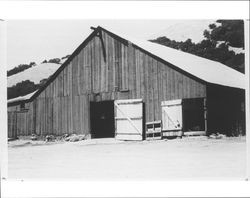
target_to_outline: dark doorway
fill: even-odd
[[[114,119],[114,101],[104,101],[100,102],[91,102],[90,104],[90,108],[91,128],[91,132],[92,138],[101,138],[114,137],[115,126]]]
[[[184,132],[193,131],[205,131],[205,127],[204,110],[204,99],[202,98],[196,98],[192,99],[184,99],[182,105],[183,105],[182,109],[183,113],[183,130]]]

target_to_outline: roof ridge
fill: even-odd
[[[33,94],[29,101],[31,101],[37,97],[61,72],[73,59],[87,44],[93,37],[97,35],[100,30],[104,31],[115,38],[119,38],[121,42],[126,43],[131,42],[135,46],[148,53],[152,56],[156,57],[168,65],[169,65],[177,70],[185,73],[190,75],[194,78],[204,82],[243,89],[245,89],[245,75],[219,62],[208,59],[189,53],[159,44],[155,43],[145,40],[137,41],[140,39],[130,38],[125,35],[121,34],[117,34],[116,31],[111,31],[102,26],[98,25],[97,28],[93,28],[94,30],[76,49],[69,57],[52,75],[48,80],[37,92]],[[151,47],[157,44],[157,48]],[[205,66],[204,63],[205,62],[210,66]],[[212,70],[217,68],[217,71]],[[182,55],[186,56],[184,59]],[[192,59],[194,56],[196,60]],[[173,54],[170,52],[176,52]],[[225,66],[223,69],[222,65]]]

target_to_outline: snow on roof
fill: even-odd
[[[17,84],[18,83],[27,80],[29,80],[35,83],[36,84],[40,82],[40,80],[47,78],[55,72],[61,65],[62,64],[50,63],[42,63],[42,64],[35,66],[16,74],[8,77],[7,83],[8,87],[10,87]]]
[[[24,96],[20,96],[12,99],[9,99],[7,102],[9,103],[21,101],[30,99],[37,91],[37,90],[33,92]]]
[[[105,29],[128,41],[129,41],[141,48],[162,59],[169,63],[207,82],[225,86],[233,87],[238,88],[245,89],[245,75],[221,63],[204,58],[195,55],[168,47],[148,41],[139,40],[137,39],[131,38],[127,35],[117,33],[109,28],[102,28]]]

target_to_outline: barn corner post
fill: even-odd
[[[182,121],[181,125],[181,129],[180,133],[179,138],[182,138],[184,135],[184,126],[185,128],[184,124],[183,119],[184,121],[184,108],[183,107],[184,103],[183,99],[180,100],[181,112],[182,120],[180,121]]]
[[[142,102],[143,107],[142,112],[143,110],[142,115],[142,140],[146,140],[146,118],[145,105],[145,101]]]
[[[204,116],[204,127],[205,135],[208,136],[207,120],[207,98],[205,97],[203,101]]]

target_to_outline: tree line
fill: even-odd
[[[220,62],[240,72],[245,73],[245,53],[235,53],[230,47],[240,48],[244,49],[244,20],[217,20],[216,22],[221,25],[210,24],[208,29],[204,31],[203,36],[204,34],[204,39],[198,43],[194,43],[191,39],[187,39],[186,41],[182,42],[175,41],[170,39],[165,36],[154,39],[149,41],[170,47],[176,49],[196,55],[201,57]]]
[[[16,67],[15,67],[12,69],[8,71],[7,70],[7,75],[8,77],[12,75],[16,74],[25,70],[32,67],[32,66],[36,66],[36,63],[35,62],[31,62],[28,64],[21,64]]]

